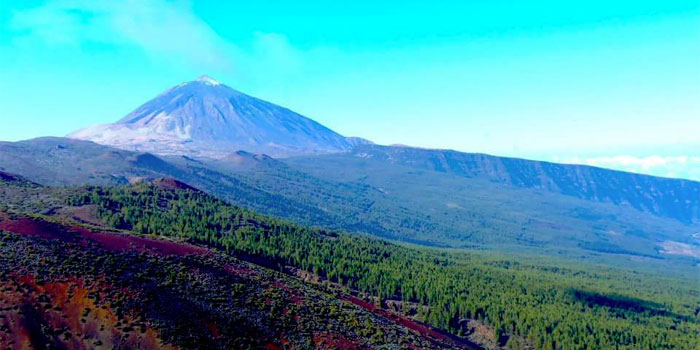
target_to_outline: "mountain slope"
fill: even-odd
[[[202,76],[197,80],[177,85],[141,106],[116,123],[92,126],[72,133],[67,137],[90,141],[123,149],[161,154],[173,154],[217,158],[239,150],[266,154],[277,157],[304,154],[313,154],[342,151],[366,140],[354,138],[346,138],[318,123],[283,107],[241,93],[206,76]]]
[[[0,346],[4,349],[202,349],[373,349],[423,348],[428,349],[479,349],[464,341],[455,345],[448,337],[437,338],[428,333],[429,328],[407,319],[394,320],[345,299],[294,276],[285,275],[260,265],[267,261],[259,258],[257,264],[243,261],[233,255],[171,239],[156,239],[95,224],[85,226],[73,223],[71,218],[59,215],[48,218],[18,213],[8,214],[0,211],[0,306]],[[69,207],[64,200],[63,208],[90,215],[97,221],[97,214],[88,207]],[[406,325],[423,327],[424,333],[413,331]],[[52,196],[53,189],[43,189],[44,196]],[[82,189],[70,189],[68,193],[79,194]]]
[[[368,186],[321,180],[290,168],[282,162],[263,155],[257,155],[239,151],[215,161],[202,161],[183,156],[156,156],[152,154],[121,150],[87,141],[47,137],[17,142],[0,142],[0,171],[22,175],[32,181],[45,185],[119,185],[164,177],[175,178],[237,204],[271,215],[292,219],[300,223],[336,228],[345,228],[354,232],[363,232],[396,239],[412,240],[390,231],[353,214],[363,210],[373,201],[378,192]],[[391,221],[403,220],[399,217]]]
[[[695,226],[609,201],[601,202],[536,188],[524,188],[482,177],[471,177],[405,165],[363,152],[347,152],[324,156],[288,158],[282,161],[244,152],[236,152],[219,160],[197,160],[182,156],[161,156],[120,150],[86,141],[55,138],[42,138],[14,143],[0,143],[0,171],[19,174],[34,182],[53,185],[80,184],[116,185],[163,177],[172,177],[231,202],[274,216],[291,219],[298,223],[363,233],[423,245],[478,248],[505,251],[535,251],[541,254],[564,256],[615,264],[626,262],[636,264],[641,260],[662,263],[679,261],[686,264],[684,251],[694,252],[700,243]],[[671,249],[667,247],[685,247],[689,249]]]
[[[126,348],[152,348],[151,341],[188,348],[410,349],[423,348],[480,349],[462,337],[477,338],[489,349],[569,349],[590,348],[613,349],[696,349],[699,326],[693,276],[623,269],[565,263],[559,259],[493,255],[460,251],[409,248],[366,237],[300,226],[233,206],[184,184],[167,180],[121,187],[45,188],[22,188],[23,193],[0,191],[0,203],[23,202],[26,213],[0,214],[0,240],[0,282],[3,286],[1,317],[0,339],[29,336],[44,343],[121,343]],[[21,318],[43,325],[24,332],[12,332],[26,324]],[[32,214],[47,211],[45,197],[58,206],[48,217]],[[74,223],[90,216],[90,225]],[[423,322],[452,333],[436,330]]]
[[[303,202],[305,198],[287,198],[241,178],[240,171],[269,171],[287,173],[286,166],[282,163],[265,156],[255,156],[241,151],[215,162],[216,166],[184,156],[156,156],[152,154],[122,150],[86,141],[64,138],[47,137],[17,142],[0,142],[0,171],[22,175],[28,180],[45,185],[118,185],[165,177],[175,178],[244,206],[282,217],[304,218],[317,224],[325,224],[338,219],[315,206]],[[326,193],[337,192],[335,187],[325,183],[315,185],[316,188],[323,188]],[[236,156],[242,158],[242,162],[235,161]]]
[[[316,169],[315,173],[320,175],[327,170],[332,178],[353,173],[355,177],[364,176],[367,172],[347,172],[340,164],[360,166],[382,166],[389,167],[396,165],[454,175],[467,178],[483,179],[492,182],[519,188],[526,188],[557,193],[592,201],[610,203],[620,206],[628,206],[641,211],[678,220],[686,224],[700,223],[700,182],[678,179],[671,179],[624,172],[588,166],[559,164],[554,163],[471,153],[465,153],[449,150],[435,150],[405,147],[395,147],[372,145],[361,145],[350,151],[341,154],[289,160],[292,163],[309,170]]]

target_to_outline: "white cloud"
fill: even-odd
[[[683,155],[673,156],[667,156],[653,155],[642,157],[627,155],[618,155],[614,156],[592,157],[573,157],[561,159],[555,157],[555,161],[572,164],[580,164],[620,170],[641,173],[670,177],[682,177],[692,179],[700,179],[700,156],[694,156]]]
[[[584,165],[585,164],[596,166],[614,165],[631,166],[641,167],[643,169],[648,170],[657,167],[666,167],[672,164],[684,164],[688,162],[689,158],[690,157],[684,156],[664,157],[655,155],[644,157],[637,157],[626,155],[619,155],[621,156],[608,157],[588,158],[583,160]]]
[[[291,44],[286,36],[278,33],[260,32],[253,32],[251,38],[251,40],[235,54],[235,59],[240,69],[236,74],[238,79],[246,79],[251,82],[264,83],[268,89],[273,85],[291,81],[301,73],[305,67],[305,62],[303,58],[304,52],[295,47]]]
[[[200,18],[194,14],[188,3],[159,0],[128,0],[122,1],[100,0],[50,0],[42,6],[13,13],[10,27],[19,34],[20,40],[29,38],[38,39],[51,46],[62,45],[80,46],[85,43],[97,43],[123,45],[133,45],[140,48],[153,58],[178,59],[190,64],[216,68],[222,68],[232,64],[228,59],[228,52],[235,51],[235,47],[222,38]]]
[[[233,43],[220,35],[194,12],[189,3],[184,1],[152,0],[49,0],[41,6],[13,13],[10,24],[16,42],[32,46],[38,43],[51,47],[64,46],[78,50],[89,44],[103,44],[117,46],[117,50],[127,47],[137,47],[148,55],[153,61],[196,68],[203,74],[234,74],[239,80],[264,81],[269,84],[293,79],[301,74],[308,66],[303,58],[305,52],[293,46],[284,34],[265,32],[250,33],[249,39],[239,43]]]

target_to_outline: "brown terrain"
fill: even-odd
[[[241,348],[236,345],[247,344],[242,348],[283,349],[305,349],[310,345],[316,349],[363,349],[384,348],[407,349],[449,348],[480,349],[466,341],[376,306],[354,296],[341,294],[335,296],[314,290],[320,285],[287,277],[249,263],[221,257],[219,253],[196,245],[108,230],[99,230],[75,224],[65,224],[44,219],[1,212],[0,217],[0,230],[5,232],[1,247],[24,251],[23,257],[30,258],[34,247],[42,247],[48,251],[33,251],[38,260],[28,266],[4,254],[0,274],[0,344],[9,349],[38,349],[52,346],[69,349],[166,349],[191,348],[191,340],[203,337],[211,348]],[[209,302],[223,303],[249,318],[264,318],[247,325],[235,325],[216,309],[192,310],[197,316],[191,318],[186,309],[197,309],[189,300],[202,297],[188,289],[185,295],[160,287],[148,291],[154,282],[162,286],[173,276],[168,267],[196,279],[205,278],[208,284],[217,278],[231,281],[223,284],[236,291],[244,290],[239,301],[228,301],[212,295]],[[67,259],[116,260],[117,266],[130,265],[129,260],[166,259],[175,263],[146,268],[155,270],[153,276],[134,281],[124,279],[132,274],[125,271],[121,274],[98,268],[90,273],[79,272]],[[160,308],[179,304],[185,309],[167,313]],[[208,292],[225,292],[218,283],[208,287]],[[72,209],[69,213],[84,217],[90,212]],[[184,336],[173,332],[191,332],[192,325],[199,325],[196,332]],[[54,272],[56,262],[70,273]],[[165,301],[154,292],[169,295]],[[188,316],[188,321],[181,325],[180,318]],[[275,317],[262,321],[269,312]],[[379,337],[395,337],[393,341]],[[142,310],[141,305],[153,305]]]

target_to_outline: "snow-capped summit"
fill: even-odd
[[[214,79],[207,75],[202,75],[195,80],[206,84],[213,85],[213,86],[220,85],[220,82]]]
[[[274,157],[335,152],[346,150],[367,140],[344,137],[316,122],[285,108],[250,96],[233,89],[204,74],[196,80],[178,85],[157,96],[115,123],[92,126],[69,134],[70,138],[87,140],[124,149],[163,154],[172,154],[218,158],[226,156],[238,150],[267,154]]]

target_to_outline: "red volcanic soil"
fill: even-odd
[[[340,299],[348,301],[363,308],[402,326],[410,329],[429,339],[433,339],[450,344],[457,347],[457,348],[471,350],[483,350],[483,348],[477,345],[462,339],[451,334],[401,316],[387,310],[378,307],[366,301],[350,295],[340,295]]]
[[[294,290],[287,285],[278,281],[275,281],[271,284],[275,287],[281,290],[283,290],[289,293],[291,301],[298,305],[304,305],[304,301],[302,300],[302,296],[297,292],[299,291]]]
[[[205,326],[209,329],[212,334],[213,338],[217,338],[221,337],[221,333],[218,327],[215,322],[211,321],[209,321],[205,323]]]
[[[65,241],[82,241],[85,245],[89,242],[97,244],[108,250],[119,251],[135,250],[163,255],[171,255],[182,256],[192,254],[202,255],[211,254],[209,250],[185,243],[181,243],[163,240],[146,238],[128,234],[100,232],[94,232],[86,228],[75,226],[65,226],[20,216],[13,217],[5,213],[0,213],[0,229],[22,235],[58,239]]]
[[[341,295],[341,299],[348,301],[365,309],[373,312],[377,310],[379,309],[375,306],[375,305],[363,300],[353,296],[349,295]]]
[[[287,285],[281,282],[277,281],[273,281],[272,285],[281,290],[283,290],[289,292],[293,292],[291,288]]]
[[[224,270],[232,274],[238,275],[247,276],[254,274],[254,271],[248,268],[241,266],[236,266],[228,264],[224,266]]]
[[[74,242],[84,245],[94,244],[110,251],[137,251],[160,255],[173,255],[177,256],[194,255],[206,255],[213,254],[210,250],[185,243],[181,243],[159,239],[146,238],[129,234],[110,232],[95,232],[83,227],[62,225],[37,219],[0,212],[0,230],[6,231],[21,235],[39,237]],[[357,305],[362,308],[397,324],[412,330],[436,343],[445,343],[454,348],[472,350],[483,350],[479,346],[448,333],[401,316],[353,296],[340,294],[339,298]],[[336,334],[324,333],[314,334],[314,341],[319,348],[345,350],[362,349],[359,345]],[[275,281],[274,287],[291,293],[292,302],[299,304],[305,303],[288,285]],[[230,273],[247,275],[253,271],[241,266],[224,265],[224,269]],[[207,325],[215,338],[219,335],[219,330]],[[270,344],[267,348],[273,348],[278,345]]]
[[[95,244],[106,250],[123,252],[132,250],[160,255],[173,255],[177,256],[196,255],[209,255],[214,254],[211,250],[182,242],[175,242],[162,239],[147,238],[134,235],[114,232],[96,232],[80,226],[66,226],[37,219],[0,212],[0,229],[20,235],[62,240],[86,245],[90,243]],[[245,276],[254,274],[254,271],[241,265],[226,264],[223,269],[232,274]],[[298,304],[304,303],[292,289],[278,281],[274,286],[292,293],[294,302]]]
[[[152,183],[156,186],[163,189],[170,190],[186,190],[199,191],[198,189],[187,184],[183,182],[170,178],[161,178],[153,181]]]
[[[328,333],[324,332],[315,332],[313,339],[315,344],[318,349],[351,350],[358,350],[363,348],[357,344],[337,334]]]
[[[21,275],[10,273],[1,281],[0,306],[0,349],[10,349],[55,348],[85,350],[95,348],[94,343],[98,340],[107,348],[142,349],[176,349],[176,347],[164,344],[158,332],[145,324],[140,326],[140,332],[129,332],[119,325],[135,327],[134,319],[122,313],[118,313],[107,303],[101,302],[105,297],[106,290],[112,288],[99,281],[86,282],[76,277],[50,282],[37,282],[33,275]],[[43,333],[47,330],[57,336],[47,339]],[[45,343],[52,342],[54,347]]]
[[[0,230],[11,232],[24,235],[46,238],[55,238],[68,241],[73,239],[74,237],[63,230],[60,225],[21,216],[12,216],[9,214],[0,212]]]
[[[210,254],[209,250],[188,244],[140,237],[127,234],[115,233],[93,232],[83,228],[71,228],[80,230],[81,237],[100,244],[107,249],[120,251],[135,250],[165,255],[170,255],[183,256],[192,254],[199,255],[205,255]]]

